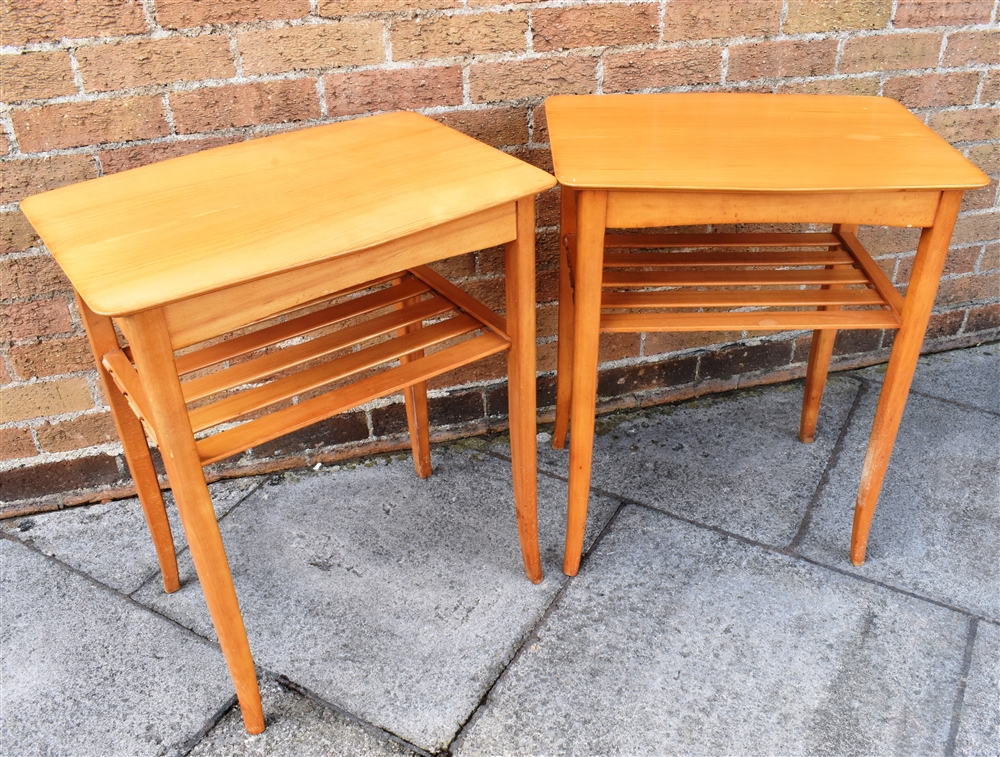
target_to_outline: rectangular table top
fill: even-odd
[[[419,114],[400,112],[315,127],[225,146],[42,193],[23,200],[20,206],[89,307],[104,315],[126,315],[375,246],[548,189],[556,183],[549,174]]]
[[[552,96],[545,105],[556,176],[562,184],[579,189],[662,190],[756,192],[850,192],[854,191],[970,189],[988,184],[988,177],[895,100],[879,97],[737,93],[680,93],[664,94]]]

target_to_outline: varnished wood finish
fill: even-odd
[[[518,530],[526,573],[534,583],[542,579],[537,539],[535,433],[534,194],[555,185],[550,175],[419,115],[398,113],[288,133],[211,150],[28,198],[21,206],[77,289],[93,349],[158,551],[168,592],[178,586],[173,546],[143,429],[158,441],[205,597],[235,686],[247,731],[257,733],[265,728],[253,660],[202,467],[380,397],[403,392],[417,475],[431,474],[426,380],[491,355],[508,351],[514,492]],[[501,244],[506,245],[508,311],[506,321],[426,266],[428,262]],[[130,344],[119,347],[112,319]]]
[[[599,331],[814,330],[799,436],[811,442],[837,328],[899,328],[865,464],[850,556],[857,565],[863,559],[865,541],[925,329],[962,191],[987,184],[987,177],[900,105],[886,98],[715,93],[655,95],[555,96],[545,102],[555,170],[563,191],[560,263],[560,340],[573,333],[572,361],[560,353],[554,446],[562,447],[567,427],[571,428],[569,502],[564,570],[572,576],[578,569],[583,540],[590,473]],[[858,224],[922,226],[921,246],[905,302],[855,236]],[[605,234],[605,229],[633,229],[705,224],[818,223],[834,223],[831,233],[799,234]],[[652,248],[696,251],[660,253],[604,252],[605,246],[614,250]],[[745,308],[737,312],[717,312],[719,307]]]
[[[576,197],[572,188],[564,186],[560,188],[561,195],[559,252],[559,293],[557,333],[557,384],[555,417],[552,448],[559,449],[564,448],[569,427],[572,384],[574,318],[574,294],[570,238],[576,236]]]

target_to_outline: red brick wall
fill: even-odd
[[[125,492],[128,477],[65,279],[17,208],[27,194],[162,159],[294,127],[392,109],[416,109],[542,167],[550,168],[542,100],[553,93],[702,90],[854,93],[898,98],[993,177],[992,185],[967,196],[925,348],[933,351],[997,338],[1000,327],[1000,249],[997,202],[1000,42],[996,0],[627,0],[623,2],[442,0],[3,0],[0,118],[2,264],[0,374],[0,513]],[[604,407],[634,405],[803,374],[806,334],[614,335],[605,339],[600,390]],[[384,401],[271,444],[240,464],[255,470],[286,467],[406,444],[401,406]],[[432,405],[438,438],[502,426],[505,407],[502,361],[494,361],[438,382]],[[541,197],[539,216],[539,404],[551,406],[554,363],[556,192]],[[502,292],[502,259],[495,249],[452,260],[442,269],[489,302]],[[906,285],[918,235],[912,231],[869,228],[861,235],[898,285]],[[853,331],[837,342],[840,367],[885,360],[891,335]],[[234,462],[215,471],[230,474],[240,468]]]

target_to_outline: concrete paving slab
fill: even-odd
[[[992,757],[1000,753],[1000,626],[979,622],[976,636],[955,746],[955,756],[960,757]]]
[[[0,521],[0,529],[48,555],[53,556],[105,584],[125,594],[130,594],[154,576],[163,590],[155,551],[138,498],[71,508],[60,511]],[[261,482],[259,476],[217,482],[209,486],[217,516],[221,518]],[[172,494],[165,491],[164,498],[177,552],[186,549],[187,543]]]
[[[916,394],[909,398],[874,518],[864,565],[856,569],[848,560],[854,506],[878,392],[867,393],[846,435],[844,447],[816,504],[799,551],[810,558],[995,619],[1000,619],[1000,444],[1000,417]]]
[[[435,474],[423,482],[415,476],[409,456],[294,476],[277,486],[264,485],[223,520],[222,529],[256,662],[365,720],[431,752],[446,747],[566,580],[560,571],[566,489],[563,482],[540,476],[539,501],[559,504],[543,509],[541,525],[546,580],[534,587],[524,575],[516,532],[509,464],[474,450],[434,449]],[[205,636],[213,633],[200,590],[187,558],[180,569],[190,583],[170,596],[147,585],[135,597]],[[595,503],[594,531],[619,503],[601,498]]]
[[[811,445],[797,440],[802,398],[802,382],[772,386],[599,418],[594,450],[593,484],[603,490],[771,545],[785,545],[793,538],[821,477],[858,390],[858,383],[844,376],[831,377],[823,399],[816,439]],[[543,448],[539,464],[566,475],[568,452]]]
[[[0,537],[0,676],[3,705],[0,709],[0,747],[4,755],[95,757],[181,754],[183,748],[234,695],[221,652],[189,632],[17,542]]]
[[[238,707],[234,706],[191,751],[189,757],[323,757],[391,757],[419,754],[384,734],[379,734],[341,713],[266,678],[260,684],[267,728],[261,735],[251,736],[246,733]]]
[[[507,670],[471,724],[452,747],[454,755],[600,754],[604,755],[723,754],[755,755],[940,754],[948,739],[966,644],[967,618],[961,614],[797,560],[638,506],[625,506],[533,640]]]

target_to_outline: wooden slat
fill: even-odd
[[[605,248],[641,248],[645,247],[666,248],[689,248],[702,247],[715,248],[738,247],[815,247],[838,246],[841,241],[832,233],[752,233],[683,233],[661,234],[646,233],[634,234],[605,234]]]
[[[854,234],[842,231],[839,235],[859,266],[865,271],[872,283],[891,308],[896,316],[900,318],[903,308],[903,299],[881,268],[873,259]]]
[[[497,333],[507,339],[506,326],[504,319],[483,305],[461,289],[433,270],[425,266],[419,266],[410,269],[410,273],[419,278],[462,310],[472,316]]]
[[[843,250],[831,250],[799,251],[764,250],[753,252],[718,251],[655,253],[605,253],[604,264],[606,268],[662,267],[667,268],[724,266],[815,266],[849,264],[853,262],[852,257]]]
[[[707,313],[703,312],[622,314],[616,313],[601,315],[601,331],[610,332],[699,331],[769,330],[862,329],[880,328],[899,329],[900,321],[887,310],[865,310],[861,311],[819,311],[783,312],[763,311]]]
[[[407,334],[276,380],[262,386],[244,391],[190,411],[191,425],[196,432],[233,420],[267,406],[311,390],[337,380],[466,333],[479,327],[478,322],[469,316],[462,315]]]
[[[687,286],[760,286],[844,284],[864,284],[869,282],[863,272],[853,269],[773,270],[744,270],[621,271],[605,271],[602,284],[605,288],[620,287]]]
[[[354,383],[347,387],[305,401],[197,442],[197,448],[203,464],[209,464],[284,434],[292,432],[338,413],[395,392],[400,389],[509,348],[509,342],[497,334],[485,332],[480,336]]]
[[[365,314],[428,291],[428,287],[420,282],[409,280],[399,286],[384,289],[290,320],[177,357],[175,361],[181,375],[298,336],[339,321]],[[373,285],[382,282],[369,282]]]
[[[421,321],[452,310],[452,304],[440,297],[434,297],[416,304],[299,344],[287,347],[183,383],[185,401],[189,402],[290,368]]]
[[[125,397],[133,411],[142,423],[151,440],[156,444],[156,435],[149,404],[138,375],[133,366],[121,349],[105,353],[102,357],[102,363],[109,373],[117,386]]]
[[[754,290],[723,291],[712,290],[704,291],[674,290],[651,292],[606,292],[602,298],[602,307],[617,309],[729,307],[783,307],[884,305],[884,302],[877,292],[870,289],[808,290]]]

